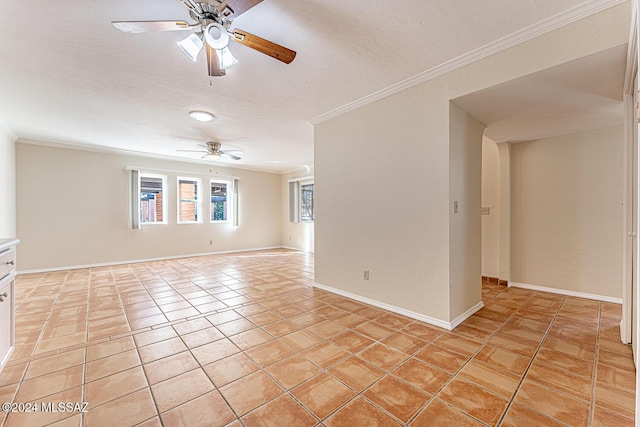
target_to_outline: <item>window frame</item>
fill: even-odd
[[[234,215],[233,211],[234,201],[234,185],[233,180],[222,179],[218,178],[210,178],[209,183],[209,208],[210,206],[209,222],[213,224],[224,223],[230,223]],[[226,195],[226,219],[222,220],[217,220],[213,219],[214,211],[212,207],[213,202],[210,201],[213,196],[212,189],[213,183],[221,184],[225,184],[227,188]]]
[[[201,178],[186,176],[177,176],[176,185],[176,197],[177,203],[176,207],[177,209],[176,214],[177,224],[195,224],[202,223],[202,200],[201,194],[202,182]],[[181,199],[180,188],[181,181],[188,181],[196,183],[195,199]],[[195,212],[196,220],[190,220],[186,221],[181,219],[181,202],[193,202],[195,205]]]
[[[314,179],[299,181],[298,184],[298,218],[299,222],[306,223],[314,223],[315,219],[315,190]],[[311,205],[312,203],[311,215],[311,219],[303,219],[303,203],[302,196],[304,187],[310,185],[314,186],[312,192],[312,198]]]
[[[168,224],[168,205],[166,201],[167,193],[167,175],[148,173],[143,171],[139,171],[138,176],[138,192],[137,197],[139,206],[138,213],[139,222],[140,226],[155,225],[164,225]],[[162,180],[162,186],[161,190],[162,198],[162,221],[144,222],[142,219],[142,201],[141,197],[142,193],[142,180],[144,177],[151,178],[158,178]]]

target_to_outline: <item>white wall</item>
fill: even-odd
[[[15,143],[12,135],[0,124],[0,238],[16,237],[16,199],[15,176]]]
[[[281,246],[281,175],[182,162],[155,159],[118,154],[110,154],[30,144],[20,140],[16,145],[17,159],[17,228],[21,243],[18,249],[18,271],[118,262],[205,253]],[[235,227],[230,223],[208,224],[209,204],[203,203],[203,224],[176,224],[176,173],[168,172],[168,225],[143,225],[141,230],[130,230],[129,219],[129,172],[123,169],[127,165],[187,172],[178,174],[203,178],[203,187],[208,184],[208,179],[217,176],[239,176],[239,226]]]
[[[317,204],[315,268],[316,281],[321,285],[410,311],[424,317],[449,322],[456,318],[460,307],[448,300],[451,284],[450,269],[453,264],[450,258],[449,177],[463,171],[450,168],[449,100],[612,47],[624,44],[628,41],[630,5],[625,3],[560,28],[458,69],[316,125],[315,130],[315,175]],[[471,267],[476,259],[468,253],[466,258],[455,261]],[[362,280],[363,269],[371,270],[370,281]]]
[[[449,269],[450,319],[454,320],[478,305],[482,299],[481,260],[481,215],[482,139],[485,126],[471,117],[454,104],[450,102],[449,115],[449,220]],[[457,212],[453,207],[457,203]]]
[[[482,207],[489,207],[489,215],[481,215],[482,227],[482,275],[490,277],[498,278],[500,273],[500,162],[500,158],[498,147],[494,141],[484,136],[482,142]]]
[[[534,141],[512,144],[512,280],[520,283],[618,298],[622,296],[621,282],[622,249],[620,239],[623,228],[622,219],[623,176],[621,167],[623,152],[623,127],[618,126]]]
[[[289,180],[302,177],[313,176],[313,167],[309,170],[302,170],[283,174],[281,179],[282,203],[281,207],[282,213],[282,246],[287,248],[296,249],[308,252],[314,252],[314,239],[315,233],[314,226],[314,222],[291,222],[289,216]],[[318,201],[316,197],[314,201]]]

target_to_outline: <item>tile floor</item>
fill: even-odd
[[[0,401],[25,403],[88,402],[87,412],[62,412],[0,413],[2,426],[54,425],[59,426],[199,426],[466,426],[633,426],[635,372],[630,349],[619,341],[620,305],[483,284],[484,308],[451,332],[311,287],[313,279],[313,256],[285,250],[211,256],[19,276],[16,285],[16,351],[0,376]]]

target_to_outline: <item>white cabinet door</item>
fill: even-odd
[[[14,290],[15,276],[12,274],[0,281],[0,365],[0,371],[4,368],[14,348],[14,308]]]

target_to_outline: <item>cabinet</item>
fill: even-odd
[[[14,299],[15,283],[16,256],[15,246],[20,242],[16,239],[0,239],[0,372],[7,363],[15,347],[15,303]]]

